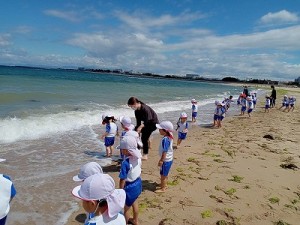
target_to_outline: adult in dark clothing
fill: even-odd
[[[246,96],[246,97],[249,96],[249,92],[247,86],[244,86],[243,94],[247,95]]]
[[[156,126],[159,122],[157,115],[153,109],[136,98],[135,97],[131,97],[128,101],[128,106],[135,110],[136,124],[135,130],[139,133],[141,133],[141,138],[143,145],[143,160],[147,160],[149,149],[149,138],[152,133],[152,132],[156,130]]]
[[[272,90],[271,95],[270,94],[271,99],[270,103],[270,107],[273,107],[271,108],[275,107],[276,101],[276,91],[274,85],[271,86]]]

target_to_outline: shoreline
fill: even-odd
[[[300,182],[297,178],[298,170],[284,169],[282,165],[293,164],[300,167],[300,156],[298,151],[300,132],[300,121],[297,116],[299,112],[299,102],[296,102],[296,108],[294,112],[284,113],[275,108],[266,113],[262,107],[265,102],[260,97],[258,107],[250,118],[246,115],[242,117],[235,115],[225,118],[222,129],[212,129],[208,127],[193,125],[188,134],[188,139],[182,142],[181,148],[174,150],[174,162],[170,173],[167,192],[163,194],[155,194],[154,191],[159,182],[159,172],[156,165],[159,158],[157,152],[160,136],[154,134],[148,161],[143,162],[142,169],[143,191],[138,200],[140,213],[140,224],[156,225],[161,224],[169,225],[174,224],[215,224],[219,221],[235,224],[263,224],[281,221],[296,225],[298,221],[298,210],[300,210]],[[82,209],[73,213],[66,224],[71,225],[83,224],[77,221],[83,213]],[[109,169],[102,168],[115,179],[116,185],[118,182],[118,170],[112,170],[110,165]],[[300,91],[287,90],[295,95],[299,100]],[[281,94],[277,98],[277,108],[281,103]],[[264,135],[271,135],[274,139],[265,139]],[[177,140],[175,134],[174,145]]]

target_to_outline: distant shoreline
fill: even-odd
[[[165,79],[176,80],[192,81],[201,82],[207,82],[223,84],[227,85],[246,86],[259,85],[263,86],[268,85],[287,86],[288,87],[292,86],[296,87],[300,85],[292,81],[290,81],[287,83],[272,80],[260,79],[243,80],[233,77],[229,76],[221,78],[206,78],[201,76],[193,78],[175,75],[162,75],[150,73],[137,73],[120,70],[89,69],[87,68],[70,69],[62,68],[45,68],[41,67],[21,66],[14,66],[0,65],[0,67],[17,68],[32,69],[53,70],[72,71],[85,72],[99,74],[110,74],[120,76],[125,76],[143,78]]]

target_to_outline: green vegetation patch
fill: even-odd
[[[242,183],[240,182],[245,178],[240,176],[236,175],[231,176],[234,178],[230,179],[229,180],[229,181],[233,181],[238,183]]]
[[[204,218],[210,218],[214,215],[213,214],[210,210],[205,210],[205,211],[201,213],[202,218],[206,219]]]
[[[236,191],[236,189],[235,188],[231,188],[223,192],[227,195],[232,196]]]
[[[278,203],[279,204],[280,199],[277,197],[273,197],[268,199],[270,202],[270,203],[274,204]]]

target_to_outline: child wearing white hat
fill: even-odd
[[[141,162],[142,155],[139,149],[137,149],[137,139],[133,136],[125,135],[120,143],[120,148],[123,152],[126,157],[126,159],[122,162],[119,176],[120,180],[119,187],[124,189],[126,194],[126,198],[124,211],[126,222],[130,222],[133,224],[138,224],[138,206],[137,199],[142,191],[142,181],[140,177],[141,173],[141,168],[142,160]],[[130,214],[129,210],[132,206],[133,212],[133,218],[130,218]]]
[[[127,225],[124,216],[120,212],[124,207],[126,195],[124,190],[120,189],[115,189],[115,184],[113,179],[107,174],[98,174],[100,173],[87,177],[81,185],[76,187],[72,190],[72,194],[76,197],[82,200],[82,205],[85,211],[89,213],[94,213],[95,216],[89,220],[87,224],[98,225]]]
[[[120,140],[121,141],[125,134],[130,131],[134,130],[135,127],[132,123],[131,118],[126,116],[121,116],[119,119],[119,120],[121,124],[122,129],[123,129],[121,133]],[[122,161],[123,159],[124,161],[125,157],[122,153],[121,148],[120,150],[120,157]]]
[[[197,101],[194,99],[191,100],[192,106],[192,122],[196,122],[197,115],[198,109]]]
[[[247,112],[249,117],[251,117],[251,114],[253,110],[254,106],[253,100],[251,96],[248,96],[247,99]]]
[[[158,163],[159,168],[160,166],[160,170],[161,180],[160,189],[159,189],[154,192],[158,193],[162,193],[166,191],[168,176],[171,167],[173,162],[173,132],[172,134],[173,128],[173,124],[169,121],[164,121],[159,124],[156,124],[156,126],[159,130],[159,132],[163,137],[160,143],[159,149],[159,153],[160,159]]]
[[[226,108],[225,104],[224,104],[220,102],[218,102],[217,105],[217,127],[220,128],[222,127],[222,121],[225,117],[226,112]]]
[[[182,141],[183,140],[185,140],[187,135],[188,129],[187,114],[184,112],[183,111],[180,115],[180,117],[177,123],[177,128],[176,130],[178,131],[177,148],[179,148]]]
[[[294,107],[295,108],[294,106],[296,101],[296,98],[293,96],[292,95],[289,99],[289,106],[288,113],[290,110],[294,111]]]

